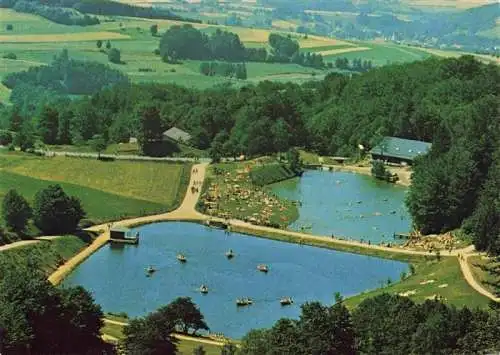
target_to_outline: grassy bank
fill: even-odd
[[[89,244],[81,238],[76,236],[64,236],[50,240],[43,240],[37,243],[3,251],[0,254],[0,278],[3,273],[4,268],[15,268],[17,264],[26,262],[26,260],[30,260],[40,267],[44,272],[48,276],[66,261],[86,247]]]
[[[286,180],[292,178],[296,176],[296,174],[286,166],[282,164],[270,164],[253,168],[249,174],[252,183],[258,186],[262,186],[271,184]]]
[[[403,280],[391,280],[391,284],[375,290],[365,292],[347,299],[346,304],[350,307],[354,307],[364,299],[386,292],[391,293],[404,293],[410,291],[408,296],[417,302],[421,302],[428,298],[436,296],[442,297],[446,303],[458,306],[463,306],[487,308],[489,299],[481,295],[471,288],[464,279],[457,258],[442,256],[439,261],[434,255],[425,256],[405,254],[372,249],[359,246],[344,245],[326,240],[322,241],[294,237],[275,233],[261,232],[235,227],[232,231],[269,239],[318,247],[352,253],[405,262],[411,264],[414,269],[414,274],[409,276],[409,271]]]
[[[224,218],[235,218],[259,224],[278,226],[284,228],[298,218],[298,210],[292,201],[279,198],[267,189],[253,184],[249,174],[254,168],[263,166],[255,161],[248,161],[240,163],[223,163],[210,166],[207,172],[200,204],[203,213]]]
[[[365,299],[384,293],[403,294],[407,294],[412,299],[417,302],[422,302],[429,298],[437,297],[442,298],[445,303],[461,307],[466,306],[470,308],[478,307],[483,309],[488,307],[489,299],[476,292],[464,279],[458,261],[456,257],[448,257],[438,261],[418,263],[414,263],[415,269],[415,274],[401,281],[376,290],[370,291],[348,298],[346,301],[347,307],[354,307]]]

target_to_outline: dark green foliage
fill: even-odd
[[[274,61],[279,62],[289,62],[293,55],[297,53],[300,48],[298,42],[292,39],[288,36],[283,36],[272,32],[269,36],[269,43],[272,49],[272,54]]]
[[[206,355],[206,352],[202,345],[199,345],[199,346],[193,349],[193,353],[191,354],[196,355]]]
[[[13,231],[19,234],[23,232],[26,228],[28,221],[32,216],[32,210],[25,198],[19,194],[16,190],[9,190],[5,195],[2,204],[2,217],[5,223],[5,225]]]
[[[37,354],[90,353],[109,354],[113,353],[111,348],[100,339],[100,332],[103,314],[99,306],[95,304],[90,294],[81,287],[60,290],[51,285],[47,280],[44,274],[39,272],[36,264],[19,262],[15,268],[4,268],[0,282],[0,328],[3,332],[3,350],[7,354]]]
[[[260,355],[283,354],[295,355],[326,354],[334,354],[347,355],[355,353],[354,331],[348,310],[341,302],[329,307],[314,302],[303,304],[300,320],[280,319],[270,330],[252,330],[242,339],[241,354],[248,355]]]
[[[87,26],[101,23],[97,17],[85,15],[73,9],[63,7],[47,6],[41,1],[38,3],[34,1],[29,1],[17,0],[12,6],[13,9],[18,12],[30,13],[38,15],[54,22],[66,25]]]
[[[5,54],[1,57],[5,59],[15,60],[17,59],[17,55],[14,53],[10,52]]]
[[[21,151],[25,152],[30,150],[34,148],[35,141],[35,137],[34,130],[31,123],[28,121],[24,122],[15,136],[13,143],[17,146],[20,147]]]
[[[108,60],[113,63],[117,64],[121,64],[121,51],[115,48],[111,48],[108,52]]]
[[[252,169],[249,174],[253,184],[260,186],[262,186],[274,183],[295,177],[297,174],[287,166],[280,164],[270,164],[261,166]]]
[[[8,31],[12,31],[13,29],[13,25],[11,24],[7,24],[6,27],[7,32]]]
[[[301,175],[303,171],[303,166],[302,161],[301,161],[299,152],[295,148],[291,148],[287,153],[287,158],[289,169],[297,175]]]
[[[482,351],[489,351],[500,348],[500,341],[492,335],[498,330],[498,311],[490,314],[483,311],[464,308],[460,310],[445,305],[438,301],[427,301],[422,304],[417,304],[405,297],[384,294],[364,301],[353,311],[352,317],[357,336],[358,352],[371,354],[390,353],[399,354],[408,353],[425,354],[476,353]],[[483,332],[482,336],[473,339],[470,335],[477,334],[480,328]],[[497,325],[491,327],[492,323]]]
[[[13,139],[12,133],[9,131],[0,131],[0,145],[6,146],[12,143]]]
[[[110,50],[112,47],[111,42],[108,40],[106,43],[106,49]]]
[[[164,315],[169,321],[173,323],[175,329],[185,334],[189,334],[196,335],[197,331],[202,330],[210,330],[204,320],[204,317],[197,306],[192,301],[190,297],[179,297],[166,306],[159,309],[158,312]]]
[[[247,74],[246,67],[245,63],[239,63],[217,62],[202,62],[200,65],[200,73],[201,73],[207,76],[215,76],[234,77],[241,80],[245,80],[247,78]]]
[[[382,180],[389,180],[391,175],[391,173],[387,170],[383,161],[375,160],[372,163],[371,174],[376,178]]]
[[[81,205],[80,200],[75,197],[68,196],[59,185],[50,185],[48,188],[41,190],[36,194],[33,206],[34,221],[37,227],[45,234],[50,235],[62,234],[75,231],[80,220],[85,217],[85,213]]]
[[[154,24],[150,26],[150,31],[152,35],[152,36],[156,36],[158,32],[158,25],[156,24]]]
[[[299,320],[282,319],[276,322],[271,329],[252,330],[242,340],[240,353],[244,355],[259,355],[284,354],[295,355],[326,354],[462,354],[494,353],[500,349],[500,340],[497,335],[500,328],[500,313],[497,309],[486,312],[481,310],[457,309],[434,300],[428,300],[421,304],[416,304],[408,298],[395,295],[384,294],[365,300],[351,312],[339,300],[332,306],[324,306],[316,302],[303,304]]]
[[[97,40],[96,43],[97,48],[100,49],[101,49],[103,44],[102,40]]]
[[[17,86],[23,84],[30,84],[34,86],[41,86],[45,88],[59,93],[76,94],[90,94],[108,85],[128,83],[128,78],[122,72],[112,69],[105,65],[99,63],[87,61],[79,61],[71,59],[65,49],[61,54],[55,58],[50,66],[32,67],[26,71],[8,74],[3,78],[2,83],[9,88],[13,89]]]
[[[479,250],[498,255],[500,254],[500,163],[500,149],[497,149],[495,156],[495,161],[489,171],[486,181],[479,194],[477,206],[472,215],[465,224],[465,229],[473,235],[475,247]]]
[[[221,349],[221,355],[234,355],[236,354],[238,349],[237,348],[235,344],[231,343],[227,343],[223,345]]]
[[[179,20],[191,22],[200,22],[202,21],[187,18],[183,18],[174,14],[170,11],[168,9],[156,7],[149,7],[135,6],[128,4],[107,0],[74,0],[76,1],[69,0],[74,3],[73,7],[79,11],[85,13],[90,13],[98,15],[119,16],[138,17],[145,18],[160,19]]]
[[[107,143],[105,139],[102,135],[94,135],[90,141],[90,146],[91,144],[92,149],[98,153],[98,158],[100,158],[100,156],[101,152],[105,150],[107,146]]]
[[[53,108],[49,106],[44,106],[40,115],[39,120],[39,125],[38,130],[42,140],[46,144],[56,144],[58,140],[59,115],[58,111]]]
[[[187,334],[190,329],[194,335],[198,329],[208,329],[199,310],[189,297],[183,297],[175,300],[170,304],[159,309],[143,318],[133,319],[124,329],[125,338],[123,343],[125,351],[130,354],[161,355],[175,354],[177,350],[177,340],[171,334],[176,330],[180,330]],[[197,354],[205,353],[198,350]]]
[[[161,39],[159,48],[161,57],[165,60],[174,62],[181,59],[206,59],[210,57],[210,51],[208,45],[208,36],[200,31],[187,24],[181,26],[176,25],[169,28],[162,37]]]

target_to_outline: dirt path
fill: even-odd
[[[19,247],[25,246],[38,243],[39,242],[44,240],[48,241],[59,238],[59,236],[42,236],[44,237],[40,237],[30,240],[24,240],[4,245],[0,246],[0,252],[12,249]]]
[[[496,302],[500,302],[500,297],[497,297],[493,294],[484,288],[477,282],[472,273],[468,260],[469,256],[478,255],[478,253],[465,253],[458,257],[459,262],[464,277],[471,287],[475,289],[479,293],[483,295]]]

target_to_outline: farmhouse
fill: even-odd
[[[431,143],[421,141],[411,140],[393,137],[385,137],[382,141],[370,151],[373,160],[382,160],[390,163],[403,164],[407,164],[411,165],[416,157],[426,154],[431,149]]]
[[[168,130],[164,132],[163,133],[163,138],[164,140],[169,139],[179,143],[187,143],[191,140],[191,135],[188,133],[176,127],[173,127]]]

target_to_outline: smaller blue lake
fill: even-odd
[[[289,226],[293,230],[300,230],[317,235],[332,235],[367,241],[374,243],[386,242],[397,243],[402,240],[392,238],[394,233],[406,233],[410,231],[411,225],[411,219],[404,204],[405,194],[407,190],[403,187],[377,180],[369,176],[348,172],[333,172],[314,170],[307,170],[301,178],[293,179],[278,183],[271,186],[272,191],[281,197],[301,201],[298,220]]]
[[[408,267],[406,263],[306,246],[286,243],[234,233],[226,234],[223,230],[211,229],[197,224],[181,222],[171,222],[147,225],[136,229],[141,235],[140,245],[118,247],[107,245],[94,254],[65,279],[63,286],[82,285],[91,292],[104,311],[125,312],[133,317],[142,316],[170,302],[177,297],[188,296],[199,306],[211,330],[235,338],[240,338],[252,329],[272,326],[275,321],[283,317],[297,318],[300,314],[300,304],[309,301],[319,301],[330,305],[333,301],[335,291],[347,296],[378,287],[389,278],[396,281]],[[254,301],[253,305],[239,309],[235,303],[236,298],[251,297]],[[279,303],[280,297],[291,296],[295,302],[292,306],[282,307]],[[151,277],[145,277],[145,268],[152,264],[158,271]],[[181,252],[189,259],[185,265],[177,262],[176,254]],[[255,268],[261,263],[267,264],[270,270],[266,275]],[[210,287],[207,295],[200,294],[197,290],[202,283]],[[227,260],[224,254],[230,248],[237,254],[232,260]]]

